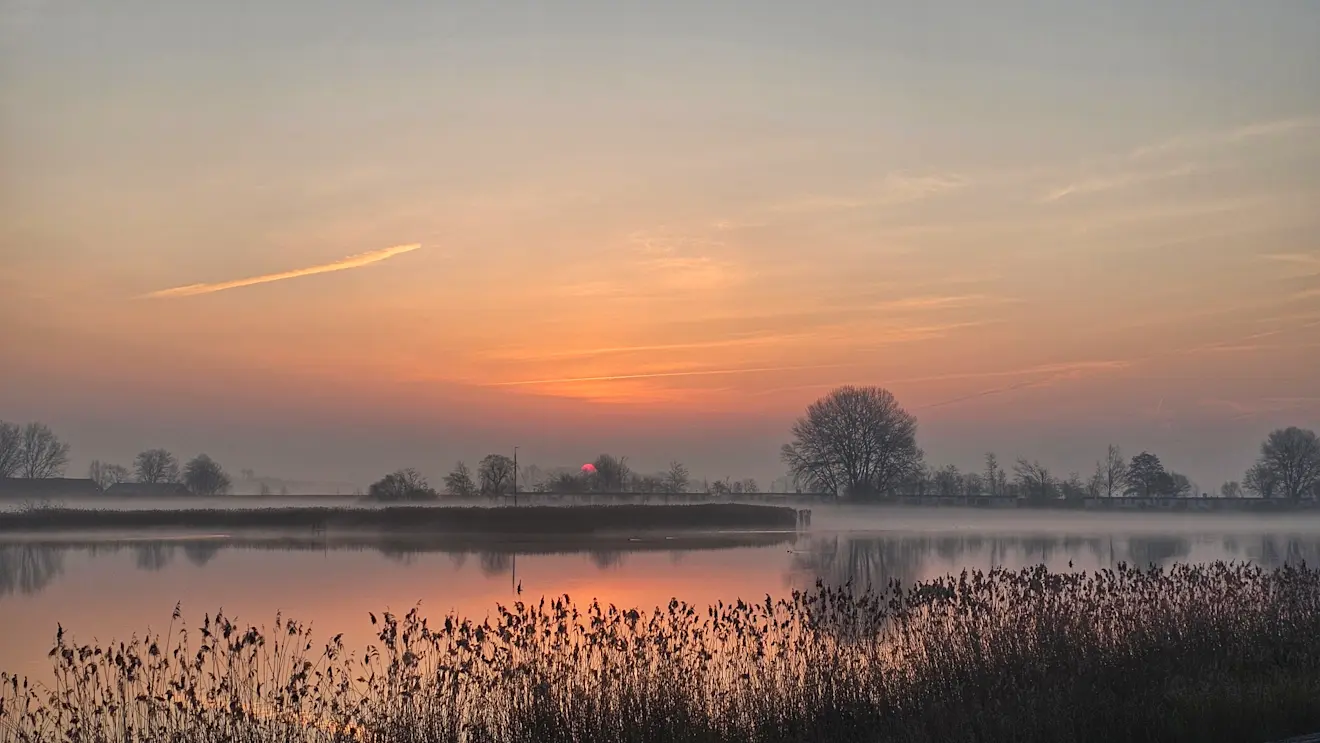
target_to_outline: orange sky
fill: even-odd
[[[711,9],[705,36],[678,30],[698,9],[607,11],[528,21],[481,10],[460,19],[433,16],[302,20],[294,2],[274,8],[267,27],[246,27],[236,13],[189,2],[159,17],[155,36],[104,10],[34,4],[6,25],[0,225],[0,419],[42,418],[64,426],[79,464],[157,444],[226,451],[232,464],[363,479],[407,454],[438,475],[448,461],[520,442],[568,464],[622,441],[649,467],[685,457],[710,476],[777,476],[776,449],[793,414],[835,384],[884,384],[921,417],[926,450],[967,467],[986,449],[1054,457],[1060,469],[1084,469],[1110,438],[1137,449],[1160,446],[1209,488],[1240,470],[1271,424],[1314,425],[1320,409],[1320,95],[1295,71],[1318,66],[1315,13],[1280,7],[1246,18],[1202,8],[1175,32],[1135,14],[1098,20],[1077,9],[979,18],[975,39],[911,9],[875,25],[862,5],[806,20],[780,4],[750,27]],[[352,435],[416,441],[351,459]],[[465,39],[438,50],[414,30],[463,27]],[[251,429],[304,444],[247,446],[232,439]],[[1239,33],[1229,48],[1215,35],[1232,21]],[[234,27],[233,45],[203,29]],[[98,55],[74,51],[95,37]]]

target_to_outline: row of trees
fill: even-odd
[[[602,454],[587,467],[577,470],[561,469],[545,472],[535,465],[524,467],[519,471],[510,457],[500,454],[489,454],[480,461],[475,474],[465,462],[460,461],[443,479],[443,493],[457,498],[496,497],[512,493],[516,484],[521,492],[560,493],[624,492],[677,493],[687,492],[691,485],[691,478],[685,466],[673,461],[666,472],[648,475],[633,472],[625,457]],[[417,500],[437,497],[440,493],[415,469],[404,469],[392,473],[371,486],[367,496],[377,500]],[[731,492],[755,492],[755,481],[748,480],[737,483],[713,483],[710,490],[722,487]]]
[[[1036,500],[1089,497],[1151,497],[1193,495],[1199,490],[1186,475],[1166,469],[1158,456],[1146,451],[1126,460],[1117,446],[1110,446],[1089,479],[1075,473],[1060,479],[1040,462],[1019,458],[1008,475],[993,453],[987,455],[983,473],[964,473],[952,465],[934,470],[925,464],[924,453],[916,443],[917,418],[902,408],[892,394],[883,388],[844,386],[813,403],[792,427],[792,442],[784,446],[780,454],[798,488],[863,498],[890,495],[1018,496]],[[1262,445],[1259,458],[1241,482],[1224,483],[1220,494],[1232,497],[1246,491],[1262,497],[1320,497],[1320,442],[1313,431],[1293,427],[1273,431]]]
[[[176,457],[165,449],[151,449],[137,455],[132,468],[93,459],[87,475],[103,490],[120,483],[135,482],[152,484],[171,483],[184,484],[191,492],[201,495],[225,494],[229,491],[231,480],[222,467],[206,454],[200,454],[181,467]],[[0,421],[0,477],[7,478],[45,479],[63,477],[69,461],[70,444],[60,439],[48,425],[37,422],[21,424]]]
[[[220,464],[206,454],[199,454],[181,467],[177,458],[166,449],[149,449],[138,454],[131,470],[125,466],[93,460],[89,468],[88,476],[103,490],[117,484],[134,482],[153,485],[168,484],[182,484],[192,493],[206,496],[228,494],[232,483],[231,479]]]

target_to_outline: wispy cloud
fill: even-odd
[[[420,249],[421,244],[408,244],[346,257],[332,263],[218,283],[187,285],[153,292],[140,297],[150,299],[187,297],[214,293],[228,290],[321,274],[360,268],[384,261],[399,255]]]
[[[1069,197],[1125,189],[1149,183],[1203,173],[1206,168],[1193,163],[1187,163],[1171,168],[1151,169],[1149,161],[1176,155],[1186,158],[1201,155],[1211,150],[1241,146],[1254,141],[1284,136],[1320,127],[1320,117],[1299,117],[1274,121],[1258,122],[1223,130],[1194,132],[1179,134],[1162,141],[1140,146],[1120,155],[1111,155],[1091,164],[1113,172],[1088,175],[1048,190],[1039,200],[1043,203],[1053,203]]]
[[[934,409],[1015,391],[1053,386],[1062,382],[1080,379],[1090,373],[1124,370],[1131,366],[1131,362],[1120,360],[1101,360],[1040,365],[1021,369],[993,372],[943,375],[907,381],[928,381],[950,379],[1027,376],[1036,377],[978,391],[923,406],[916,409]]]
[[[489,383],[483,386],[502,387],[580,383],[683,377],[716,376],[836,368],[849,366],[844,364],[826,364],[824,365],[809,365],[739,368],[694,370],[688,371],[656,372],[574,377],[497,382]]]
[[[1129,152],[1127,158],[1136,160],[1178,152],[1239,144],[1258,139],[1281,136],[1320,127],[1320,117],[1297,117],[1286,119],[1253,123],[1223,130],[1184,133],[1159,142],[1139,147]]]
[[[1092,177],[1069,183],[1052,189],[1041,198],[1041,202],[1055,202],[1065,198],[1116,190],[1158,181],[1186,176],[1198,173],[1202,170],[1190,164],[1171,169],[1156,171],[1115,173],[1111,175]]]

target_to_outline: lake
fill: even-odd
[[[288,535],[236,538],[223,534],[7,535],[0,538],[0,669],[42,679],[48,668],[46,653],[59,623],[79,642],[104,641],[167,628],[176,603],[190,627],[218,608],[244,622],[267,625],[278,613],[312,623],[326,637],[343,631],[348,648],[362,649],[372,638],[368,612],[405,612],[416,605],[433,617],[450,612],[481,619],[501,604],[569,594],[574,599],[650,609],[675,597],[699,604],[778,596],[822,581],[881,585],[997,566],[1016,568],[1043,563],[1054,569],[1094,570],[1124,561],[1137,564],[1225,560],[1249,561],[1265,566],[1320,559],[1320,515],[1112,513],[814,506],[811,530],[800,533],[726,533],[701,537],[650,535],[639,540],[502,542],[457,547],[425,538]]]

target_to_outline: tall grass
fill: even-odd
[[[372,616],[377,640],[360,653],[347,653],[339,637],[317,646],[309,626],[280,618],[265,628],[239,625],[224,616],[207,617],[193,632],[182,628],[104,646],[77,645],[61,629],[52,650],[54,681],[48,688],[0,675],[0,741],[446,741],[1079,741],[1260,741],[1320,729],[1320,570],[1289,566],[1270,571],[1240,564],[1213,564],[1062,574],[1036,568],[1016,572],[999,569],[872,591],[822,585],[787,597],[698,608],[676,600],[652,611],[573,603],[566,597],[500,608],[495,617],[478,623],[451,615],[433,623],[417,614]]]

